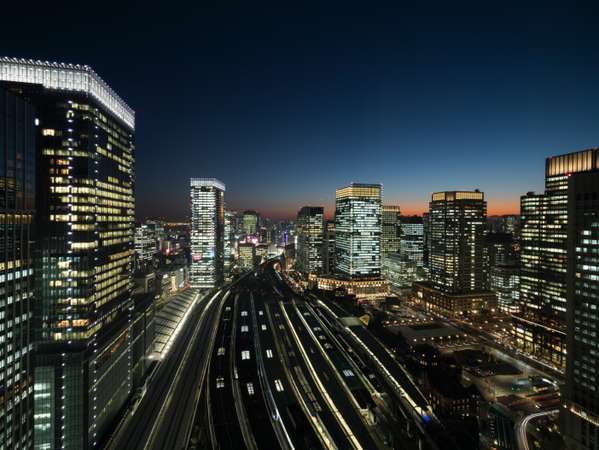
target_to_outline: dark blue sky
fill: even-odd
[[[386,202],[398,202],[406,212],[423,212],[432,190],[479,188],[487,193],[490,213],[518,212],[519,196],[529,190],[543,190],[544,157],[599,145],[599,8],[567,1],[558,6],[545,2],[523,7],[484,2],[466,4],[421,2],[422,6],[375,7],[375,2],[317,2],[294,7],[271,4],[215,2],[216,7],[170,2],[158,9],[147,2],[122,6],[56,3],[15,13],[0,34],[0,47],[4,55],[89,64],[137,111],[137,216],[186,217],[188,206],[188,178],[196,176],[216,176],[227,184],[226,200],[233,209],[251,208],[276,217],[291,216],[304,204],[332,205],[336,188],[353,181],[383,183]]]

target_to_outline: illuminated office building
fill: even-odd
[[[325,273],[331,274],[335,272],[336,263],[335,254],[335,220],[327,220],[325,224],[325,243],[326,249],[325,253],[326,257],[325,264]]]
[[[33,107],[27,102],[0,87],[0,299],[0,326],[2,330],[2,339],[0,345],[0,378],[2,382],[2,400],[0,420],[0,448],[33,448],[33,378],[32,353],[33,345],[30,339],[30,329],[32,325],[33,289],[32,221],[34,217],[35,187],[35,119]]]
[[[381,241],[381,258],[385,258],[389,254],[399,252],[400,246],[401,231],[400,216],[400,207],[393,205],[383,205],[382,210]]]
[[[422,268],[423,264],[424,246],[424,227],[422,217],[416,216],[405,216],[400,218],[401,224],[401,232],[399,252],[403,259],[407,260],[417,268]]]
[[[190,275],[192,287],[203,289],[210,289],[222,284],[224,277],[224,258],[225,224],[224,198],[225,186],[222,182],[213,178],[192,178],[190,183],[191,191],[191,254],[192,258]]]
[[[520,260],[521,258],[519,313],[513,316],[512,332],[514,343],[519,349],[563,369],[566,361],[566,335],[565,331],[567,304],[566,287],[568,212],[568,181],[575,174],[598,171],[598,148],[547,158],[545,166],[545,194],[529,193],[521,198],[521,245]]]
[[[224,273],[228,274],[231,268],[234,261],[233,257],[235,250],[235,243],[236,241],[234,231],[234,222],[235,218],[233,213],[227,210],[225,211],[224,228]]]
[[[256,255],[256,248],[254,244],[247,242],[243,242],[238,245],[238,264],[241,269],[245,270],[249,270],[253,269],[256,265],[257,260]]]
[[[599,354],[597,350],[597,331],[599,327],[599,171],[581,173],[574,173],[569,176],[568,191],[568,207],[567,254],[568,265],[566,278],[567,306],[566,334],[567,346],[566,383],[562,395],[564,399],[564,407],[561,411],[562,431],[568,448],[576,450],[599,449],[599,392],[597,392],[597,375],[599,371]],[[597,169],[598,152],[592,152]]]
[[[429,240],[429,275],[430,283],[417,283],[414,292],[416,298],[422,301],[429,310],[446,315],[468,315],[486,311],[494,312],[496,308],[496,298],[488,289],[488,261],[485,254],[486,201],[482,192],[477,191],[454,191],[433,193],[429,208],[428,222]]]
[[[354,183],[336,191],[336,212],[335,216],[336,246],[336,269],[338,274],[347,278],[379,277],[381,273],[381,214],[382,186],[378,184],[363,184]]]
[[[319,274],[323,272],[324,266],[324,211],[323,207],[315,207],[305,206],[298,212],[296,224],[297,235],[296,262],[298,270],[307,274]]]
[[[243,234],[247,236],[256,234],[258,229],[258,213],[252,210],[248,210],[243,212],[242,219],[242,230]]]
[[[136,258],[136,265],[138,269],[143,269],[148,267],[152,264],[153,258],[157,251],[157,244],[156,246],[157,238],[155,228],[150,224],[142,224],[135,227],[135,234],[134,239]]]
[[[131,326],[133,306],[132,298],[134,253],[134,112],[90,67],[0,57],[0,79],[7,88],[28,99],[36,109],[37,124],[36,149],[37,178],[36,183],[35,300],[34,305],[36,350],[34,380],[34,448],[46,449],[98,447],[121,412],[132,390],[131,372],[133,365]]]

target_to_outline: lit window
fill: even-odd
[[[266,355],[269,359],[273,357],[273,353],[271,349],[267,349],[266,351]]]
[[[353,377],[354,375],[353,371],[349,369],[344,369],[343,372],[346,377]]]
[[[267,330],[267,328],[265,324],[263,324],[262,323],[261,328],[263,331]]]
[[[253,383],[249,382],[246,385],[249,396],[254,395],[254,388]]]
[[[248,315],[248,312],[246,310],[242,310],[244,311],[241,311],[241,317],[244,317]]]
[[[42,135],[45,136],[55,136],[55,130],[53,129],[43,129],[42,131]]]
[[[241,332],[248,332],[248,326],[246,325],[242,325],[241,328]]]
[[[219,377],[217,378],[216,387],[217,389],[224,388],[225,384],[224,379],[223,377]]]
[[[263,315],[263,311],[261,310],[258,311],[260,317],[261,316]]]
[[[217,356],[223,356],[225,353],[225,348],[223,347],[219,347],[218,351],[217,352]]]
[[[249,360],[250,358],[250,351],[248,350],[243,350],[241,353],[242,360]]]

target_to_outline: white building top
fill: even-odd
[[[215,178],[191,178],[190,183],[190,187],[215,187],[225,192],[225,184],[219,180]]]
[[[88,65],[77,65],[7,57],[0,57],[0,81],[7,81],[36,84],[40,84],[49,89],[83,92],[95,98],[111,112],[122,120],[133,129],[135,128],[135,113]]]

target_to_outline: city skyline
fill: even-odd
[[[182,180],[197,176],[215,176],[229,186],[228,206],[238,210],[253,208],[272,218],[293,218],[303,204],[324,205],[327,218],[333,213],[335,188],[354,182],[383,183],[386,201],[400,204],[405,214],[422,213],[432,192],[441,190],[478,189],[486,193],[490,215],[518,213],[520,195],[543,188],[543,173],[537,169],[545,157],[594,147],[599,136],[594,120],[599,91],[593,76],[598,63],[599,33],[592,19],[596,6],[559,6],[508,8],[498,14],[484,6],[437,6],[438,14],[430,15],[427,8],[382,8],[366,11],[346,5],[342,11],[330,6],[269,9],[254,6],[191,8],[184,17],[176,11],[141,10],[133,5],[120,6],[118,18],[102,14],[86,19],[81,5],[63,10],[42,6],[42,13],[21,24],[18,15],[3,30],[3,54],[14,57],[89,64],[121,94],[126,102],[145,112],[136,127],[139,131],[136,177],[137,218],[163,216],[179,220],[188,217],[187,186]],[[122,28],[124,46],[111,46],[110,53],[69,36],[85,34],[88,26],[105,27],[115,19]],[[69,30],[46,30],[57,16],[70,24]],[[145,24],[159,20],[162,33],[154,35]],[[169,155],[164,165],[156,163],[165,153]],[[27,26],[26,38],[18,32]]]

